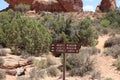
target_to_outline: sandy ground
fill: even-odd
[[[104,43],[109,37],[108,35],[104,36],[100,36],[98,40],[99,40],[99,42],[97,46],[96,47],[100,49],[101,49],[101,54],[97,55],[96,57],[96,61],[95,66],[97,71],[100,71],[102,77],[108,78],[112,78],[114,80],[120,80],[120,71],[119,73],[113,65],[112,67],[112,65],[115,60],[116,59],[114,59],[110,56],[106,56],[103,54],[104,48],[103,49]]]
[[[112,78],[114,80],[120,80],[120,71],[119,73],[113,65],[112,67],[112,65],[115,60],[116,59],[111,58],[113,57],[107,56],[106,56],[103,54],[104,48],[103,49],[104,43],[109,37],[110,36],[106,35],[104,36],[100,36],[98,40],[99,40],[99,42],[97,46],[96,47],[100,49],[101,49],[101,53],[97,55],[94,56],[96,60],[95,61],[95,70],[100,72],[102,77],[105,78]],[[87,78],[90,76],[86,77],[88,76],[86,76],[82,78],[78,77],[67,77],[66,80],[92,80]],[[44,79],[40,79],[43,80],[62,80],[62,78],[59,79],[59,77],[51,78],[53,77],[47,77]],[[7,76],[6,80],[15,80],[17,79],[13,76],[11,76],[7,75],[6,78]]]

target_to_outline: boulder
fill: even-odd
[[[111,10],[115,10],[116,8],[116,0],[102,0],[100,4],[100,5],[97,6],[96,11],[97,12],[107,12]]]
[[[23,59],[19,59],[19,57],[13,57],[15,56],[11,57],[5,57],[4,59],[5,63],[3,64],[2,69],[15,69],[21,67],[28,66],[26,65],[31,65],[32,63],[32,59],[25,60]]]
[[[12,52],[10,48],[1,48],[0,51],[0,56],[6,56],[6,54],[10,54]]]
[[[23,67],[19,67],[21,68],[17,68],[16,71],[16,76],[26,75],[25,74],[26,69]]]
[[[82,0],[5,0],[8,4],[9,2],[9,8],[10,8],[14,9],[15,5],[21,4],[25,4],[30,5],[31,10],[39,11],[43,11],[58,12],[63,12],[61,11],[67,12],[82,11],[83,11],[83,5]]]
[[[9,76],[10,75],[18,77],[17,76],[25,75],[25,73],[26,69],[23,67],[19,67],[19,68],[11,70],[6,70],[6,72]]]

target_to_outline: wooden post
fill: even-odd
[[[66,67],[66,55],[67,54],[63,53],[63,80],[65,80]]]
[[[72,43],[68,43],[62,42],[64,43],[52,43],[51,47],[50,48],[51,52],[56,53],[62,53],[63,55],[63,80],[65,80],[66,72],[66,53],[79,53],[80,45],[78,44]]]

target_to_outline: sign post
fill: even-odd
[[[71,43],[52,43],[50,49],[51,52],[54,53],[63,53],[63,80],[65,80],[66,64],[66,53],[79,53],[79,50],[81,46],[79,44]]]
[[[63,53],[63,80],[65,80],[66,67],[66,55],[67,54]]]

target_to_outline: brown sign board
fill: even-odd
[[[56,53],[79,53],[80,45],[79,44],[71,43],[52,43],[50,49],[51,52]]]

